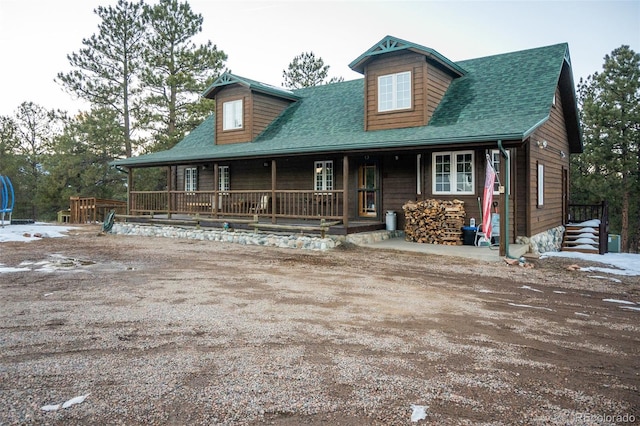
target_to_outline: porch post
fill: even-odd
[[[127,179],[127,215],[131,214],[132,207],[132,203],[133,201],[131,196],[131,192],[133,189],[133,168],[128,168]]]
[[[171,172],[172,168],[171,166],[167,166],[167,210],[168,210],[167,214],[169,219],[171,218],[172,206],[171,194],[172,188],[172,174]]]
[[[218,212],[221,207],[217,204],[220,204],[220,197],[218,192],[219,190],[219,166],[216,161],[213,168],[214,177],[213,194],[212,206],[214,211],[214,218],[218,218]]]
[[[277,222],[276,217],[276,204],[277,206],[276,197],[276,183],[277,181],[276,160],[272,158],[271,163],[271,181],[272,179],[271,186],[272,191],[271,198],[271,209],[272,223],[274,224]]]
[[[502,178],[503,188],[500,188],[499,200],[500,206],[499,252],[500,257],[508,256],[507,247],[509,243],[506,239],[510,237],[507,231],[509,210],[508,207],[508,202],[510,182],[506,180],[511,178],[507,171],[508,161],[510,159],[500,153],[499,174]]]
[[[349,201],[348,197],[349,179],[349,163],[348,156],[345,154],[343,158],[343,224],[345,228],[345,232],[347,232],[349,218],[348,209]]]

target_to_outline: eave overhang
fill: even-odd
[[[461,77],[467,73],[464,69],[436,51],[430,48],[413,43],[391,36],[387,36],[375,44],[369,49],[348,65],[351,69],[361,74],[364,74],[364,68],[368,62],[384,54],[406,50],[414,52],[423,55],[427,59],[431,60],[437,63],[455,77]]]
[[[301,98],[295,95],[292,91],[286,89],[270,85],[253,80],[238,76],[228,72],[225,72],[212,83],[202,94],[203,98],[213,99],[215,96],[222,88],[234,85],[240,85],[254,92],[257,92],[276,97],[293,101],[297,101]]]

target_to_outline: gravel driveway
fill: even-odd
[[[565,270],[566,262],[556,257],[535,262],[535,269],[440,256],[349,247],[323,252],[244,246],[222,243],[113,235],[97,236],[97,227],[83,227],[62,238],[47,238],[29,243],[11,242],[0,244],[0,264],[17,269],[0,273],[0,424],[196,424],[373,425],[440,424],[617,424],[640,419],[640,311],[640,279],[636,277],[589,277],[589,273]],[[53,411],[43,411],[42,406],[60,404],[82,395],[85,401]],[[426,407],[426,419],[411,423],[412,404]]]

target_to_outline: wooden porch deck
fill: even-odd
[[[224,217],[217,217],[181,214],[174,214],[170,217],[166,214],[156,214],[154,215],[116,215],[117,220],[136,223],[160,224],[174,226],[184,226],[208,228],[224,228],[225,224],[231,229],[250,231],[259,230],[265,232],[288,233],[301,233],[319,235],[326,229],[326,234],[333,235],[343,235],[381,230],[386,229],[386,223],[375,220],[364,220],[358,221],[350,220],[347,226],[339,221],[312,219],[279,218],[274,225],[270,217],[258,216],[257,220],[234,216]]]

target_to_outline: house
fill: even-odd
[[[349,233],[384,228],[386,211],[397,211],[398,229],[403,229],[402,205],[408,201],[430,198],[465,201],[466,218],[482,218],[478,201],[482,197],[487,159],[499,173],[494,193],[505,224],[504,237],[512,242],[541,236],[566,223],[568,204],[569,155],[583,151],[568,45],[564,43],[463,61],[454,62],[430,48],[388,35],[356,58],[349,66],[364,77],[360,79],[289,91],[229,73],[222,74],[202,95],[216,101],[216,111],[171,150],[114,161],[115,165],[129,170],[129,214],[205,215],[219,221],[266,220],[273,225],[321,219],[338,223],[333,232]],[[155,192],[142,192],[135,189],[135,170],[147,167],[164,167],[167,171],[167,189]]]

